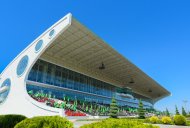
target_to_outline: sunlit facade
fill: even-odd
[[[75,19],[74,19],[70,13],[63,18],[52,26],[35,40],[13,60],[1,74],[0,85],[0,113],[5,114],[22,114],[31,117],[41,115],[64,115],[64,110],[78,111],[78,115],[82,116],[91,115],[106,115],[109,110],[109,106],[114,96],[120,109],[121,114],[127,111],[126,108],[130,108],[137,109],[139,101],[141,99],[146,109],[152,109],[155,102],[171,94],[170,93],[128,60],[118,53],[93,33]]]

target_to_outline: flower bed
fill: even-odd
[[[65,113],[65,115],[70,116],[85,116],[87,115],[78,111],[66,110]]]

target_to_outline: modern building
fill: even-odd
[[[139,99],[141,99],[146,109],[151,109],[157,101],[171,94],[164,88],[124,57],[107,44],[83,25],[73,18],[71,14],[68,14],[52,26],[37,38],[12,61],[0,75],[0,114],[22,114],[30,117],[42,115],[58,115],[63,113],[64,108],[78,109],[82,112],[89,114],[96,109],[104,112],[109,110],[109,105],[113,96],[117,101],[117,103],[120,108],[138,108]],[[85,111],[81,109],[85,106]]]

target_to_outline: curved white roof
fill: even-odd
[[[31,69],[38,59],[42,59],[47,61],[81,73],[100,80],[120,87],[127,88],[131,88],[135,92],[144,96],[150,98],[155,102],[164,97],[170,95],[170,92],[168,91],[147,75],[137,67],[107,44],[101,39],[89,30],[75,19],[73,19],[71,14],[68,14],[48,29],[41,35],[36,39],[15,58],[5,69],[0,76],[0,85],[8,79],[10,84],[9,93],[7,97],[3,98],[3,102],[0,105],[0,114],[22,114],[28,117],[47,115],[55,115],[64,113],[59,109],[45,106],[34,100],[29,96],[26,90],[26,81],[29,73]],[[100,70],[99,68],[103,61],[106,68],[104,70]],[[6,88],[2,88],[3,91]]]
[[[47,48],[40,58],[50,61],[50,62],[58,64],[68,68],[101,80],[112,84],[121,87],[127,87],[140,94],[149,98],[153,99],[153,101],[156,101],[171,94],[168,91],[141,70],[127,59],[120,54],[116,51],[104,41],[76,20],[77,19],[72,18],[70,27],[63,33],[58,36],[56,40]],[[103,62],[105,66],[105,70],[99,70],[99,67],[102,63]],[[132,79],[135,83],[130,83]]]

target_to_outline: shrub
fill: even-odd
[[[25,119],[26,119],[26,117],[21,115],[1,115],[0,118],[0,128],[12,128],[18,123]]]
[[[139,106],[138,111],[138,115],[140,119],[145,119],[145,111],[143,107],[143,104],[141,100],[139,100]]]
[[[144,121],[142,122],[146,123],[150,123],[150,118],[146,118],[142,120]]]
[[[174,117],[174,121],[175,125],[186,125],[186,118],[184,116],[180,115],[175,115]]]
[[[158,128],[160,127],[151,125],[145,124],[143,124],[143,122],[131,119],[105,119],[107,120],[103,120],[103,121],[90,124],[85,125],[80,127],[81,128]]]
[[[190,126],[190,120],[187,120],[186,125],[189,126]]]
[[[152,116],[149,120],[150,120],[150,122],[154,124],[158,122],[159,120],[160,119],[156,116]]]
[[[172,119],[170,117],[166,116],[164,116],[164,118],[163,116],[161,120],[163,124],[171,124],[172,123]]]
[[[16,125],[14,128],[73,128],[73,123],[69,121],[65,118],[64,118],[57,116],[38,116],[40,117],[36,117],[29,119],[24,120]]]
[[[115,98],[113,96],[112,101],[110,105],[110,117],[113,118],[117,118],[118,108],[117,103]]]

